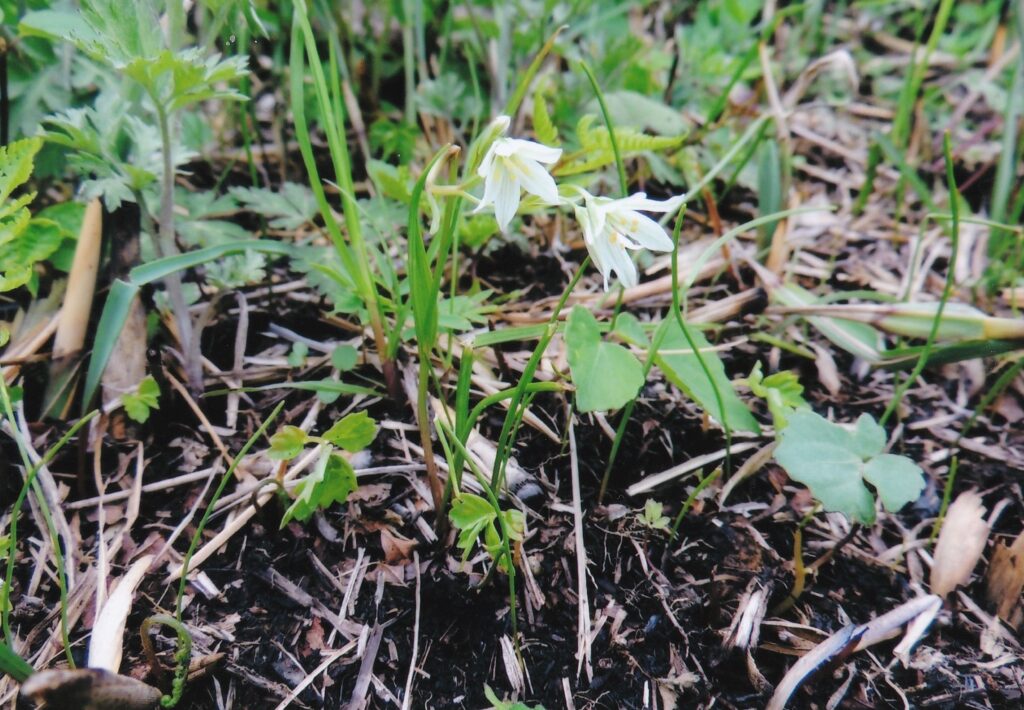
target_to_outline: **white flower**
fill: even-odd
[[[557,162],[561,155],[562,150],[526,140],[498,137],[491,144],[478,169],[478,175],[484,179],[484,195],[474,212],[478,212],[493,204],[496,219],[501,230],[505,231],[518,209],[521,188],[538,197],[548,204],[559,204],[561,200],[554,179],[540,163],[551,164]],[[508,117],[501,116],[492,125],[504,132],[510,123]]]
[[[673,241],[664,229],[655,221],[639,213],[641,211],[666,213],[678,209],[680,203],[678,199],[659,201],[648,199],[644,193],[638,193],[623,199],[612,199],[593,196],[583,190],[584,205],[575,207],[576,216],[582,228],[587,248],[595,264],[604,277],[604,289],[608,291],[610,275],[614,272],[626,288],[634,286],[638,283],[638,271],[627,251],[643,248],[661,252],[671,251],[674,247]]]

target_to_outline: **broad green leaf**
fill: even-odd
[[[318,509],[323,510],[336,503],[344,502],[352,491],[357,490],[358,482],[355,473],[348,461],[339,454],[326,452],[320,458],[311,473],[301,481],[297,489],[297,496],[284,515],[281,524],[281,528],[292,520],[307,521]]]
[[[637,347],[645,348],[650,344],[647,335],[638,319],[632,314],[627,312],[623,312],[615,319],[614,334],[628,343]]]
[[[293,458],[299,455],[308,440],[306,432],[295,426],[288,425],[273,435],[270,440],[271,446],[269,453],[269,458],[277,460],[285,460]]]
[[[463,550],[463,561],[467,560],[477,538],[486,527],[493,524],[496,517],[495,510],[487,500],[474,494],[463,492],[453,503],[449,512],[449,518],[454,526],[460,531],[458,538],[457,546]]]
[[[564,334],[573,382],[576,388],[576,407],[582,412],[614,410],[620,408],[636,397],[644,382],[643,367],[636,357],[623,346],[603,341],[597,321],[586,307],[576,305],[570,313]]]
[[[723,422],[723,413],[719,408],[714,389],[696,355],[692,350],[676,319],[670,317],[660,326],[667,329],[656,357],[655,362],[671,382],[682,390],[710,414],[718,422]],[[726,375],[723,362],[713,350],[704,335],[694,327],[688,326],[687,331],[698,348],[719,392],[729,428],[734,431],[760,432],[760,427],[750,411],[736,393],[732,383]]]
[[[841,512],[862,523],[871,524],[875,518],[874,496],[865,484],[865,480],[873,486],[886,509],[895,512],[918,497],[925,484],[921,469],[907,457],[879,453],[885,445],[885,433],[868,414],[863,414],[852,432],[810,411],[796,411],[790,415],[788,426],[779,434],[780,441],[775,451],[775,457],[792,479],[806,485],[827,510]]]
[[[633,91],[623,90],[606,93],[604,97],[615,126],[629,127],[651,131],[662,136],[679,136],[688,133],[690,126],[682,111],[668,106],[661,101]]]
[[[376,422],[364,411],[348,414],[323,433],[322,437],[334,445],[345,449],[351,452],[356,452],[366,448],[375,439],[377,432]]]
[[[860,415],[856,423],[852,438],[854,451],[865,460],[878,455],[885,449],[886,437],[885,430],[869,414],[865,413]]]
[[[147,376],[140,383],[135,393],[129,393],[122,396],[122,403],[128,416],[136,422],[145,423],[148,419],[151,410],[159,408],[159,400],[160,392],[158,384],[152,376]]]
[[[924,486],[921,468],[907,457],[890,454],[879,454],[866,462],[863,472],[864,479],[873,486],[886,509],[892,511],[897,511],[907,504],[917,500]]]

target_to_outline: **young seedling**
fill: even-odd
[[[799,410],[788,415],[788,424],[780,433],[775,458],[793,480],[805,484],[827,510],[841,512],[851,519],[867,525],[873,524],[876,516],[875,496],[879,498],[887,511],[897,512],[905,505],[917,499],[925,485],[922,469],[907,457],[884,453],[886,438],[884,429],[867,413],[860,415],[852,431],[829,421],[814,412]]]
[[[347,459],[334,449],[339,448],[353,453],[363,450],[373,442],[377,432],[376,422],[362,411],[347,415],[337,422],[320,436],[312,436],[296,426],[285,426],[271,438],[270,458],[277,460],[289,460],[299,455],[307,444],[315,444],[323,448],[312,471],[300,481],[294,499],[282,518],[281,528],[293,519],[304,522],[309,520],[316,511],[326,509],[335,503],[344,502],[350,493],[358,487],[355,472]]]

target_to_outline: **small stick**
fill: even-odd
[[[421,589],[420,568],[418,552],[414,550],[413,554],[414,558],[413,562],[416,574],[415,605],[412,654],[403,697],[402,710],[409,710],[411,706],[411,696],[416,667],[418,660],[418,652],[421,602]]]
[[[168,381],[172,386],[182,397],[186,403],[200,421],[212,441],[218,449],[228,466],[233,465],[233,459],[212,424],[206,416],[185,387],[164,367],[164,374]]]

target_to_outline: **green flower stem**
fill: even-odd
[[[192,558],[197,548],[203,532],[217,502],[228,484],[233,478],[234,471],[247,453],[260,438],[283,409],[285,402],[281,401],[242,447],[234,458],[231,464],[222,476],[216,491],[208,504],[192,538],[188,549],[182,563],[181,574],[175,607],[175,618],[178,623],[182,623],[183,600]]]
[[[157,95],[151,93],[150,97],[156,109],[161,141],[163,171],[161,185],[160,210],[158,220],[159,235],[157,240],[162,257],[177,255],[174,207],[174,180],[173,147],[170,125],[171,118]],[[180,274],[173,272],[164,279],[178,328],[187,380],[192,393],[202,391],[202,368],[199,353],[199,344],[194,337],[192,318],[184,298]]]
[[[950,132],[947,130],[944,134],[943,146],[950,205],[951,221],[950,237],[951,241],[951,250],[943,292],[925,344],[911,373],[896,389],[879,421],[880,425],[884,427],[887,421],[901,402],[906,391],[922,372],[927,363],[936,338],[946,304],[952,293],[959,248],[959,203],[960,195],[955,181]]]
[[[678,535],[678,530],[685,516],[689,511],[696,500],[697,496],[722,474],[723,469],[719,467],[701,479],[695,489],[690,493],[676,517],[674,521],[671,533],[672,538],[675,539]]]
[[[478,468],[462,442],[454,434],[446,422],[439,421],[438,432],[446,451],[449,442],[454,445],[464,460],[468,462],[471,471],[483,490],[488,501],[494,509],[501,535],[502,547],[502,554],[507,562],[510,611],[510,625],[513,639],[513,643],[519,663],[523,664],[520,648],[518,632],[517,611],[517,595],[515,577],[515,562],[511,547],[511,535],[496,492],[497,488],[491,485],[486,476]],[[497,559],[494,566],[498,565]]]
[[[568,285],[563,292],[550,317],[548,323],[527,363],[512,395],[498,442],[494,467],[492,471],[491,485],[497,490],[501,490],[508,461],[520,422],[524,413],[521,406],[540,361],[551,339],[557,330],[559,317],[569,297],[582,277],[591,260],[589,254],[582,262]]]

